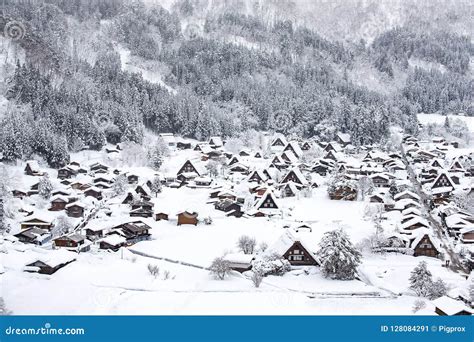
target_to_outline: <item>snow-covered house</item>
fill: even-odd
[[[307,180],[301,172],[299,168],[295,167],[291,169],[287,172],[287,173],[283,178],[280,184],[285,184],[291,182],[293,182],[296,186],[300,188],[305,187],[309,184]]]
[[[29,272],[36,272],[42,274],[46,274],[50,275],[54,273],[63,267],[76,260],[75,254],[64,250],[58,250],[39,256],[36,260],[25,265],[24,271]]]
[[[275,254],[287,260],[293,266],[318,266],[319,264],[316,254],[317,244],[313,243],[302,234],[298,234],[288,230],[272,245],[268,249],[266,253],[270,253]]]
[[[224,145],[221,137],[215,136],[211,137],[210,137],[209,141],[209,145],[213,147],[214,148],[219,148],[223,146]]]
[[[268,178],[267,174],[260,170],[255,170],[251,172],[248,178],[248,181],[251,182],[255,182],[259,184],[264,182],[268,180],[269,176]]]
[[[193,179],[194,178],[198,176],[203,176],[207,174],[206,170],[200,162],[188,159],[185,162],[178,171],[177,174],[177,178],[179,179],[184,176],[185,178],[189,178],[190,175]]]
[[[420,197],[416,194],[414,192],[407,190],[405,190],[401,192],[394,195],[394,200],[396,201],[404,199],[410,199],[414,201],[419,202],[420,201]]]
[[[336,135],[336,140],[341,146],[345,147],[351,143],[351,139],[350,134],[346,133],[338,132]]]
[[[465,306],[465,304],[461,301],[453,299],[447,296],[443,296],[436,299],[431,302],[435,308],[435,312],[437,315],[444,316],[473,315],[473,310]]]
[[[24,171],[26,175],[31,176],[43,176],[44,174],[45,173],[41,172],[38,162],[35,160],[30,160],[26,162],[26,165]]]
[[[49,216],[44,213],[40,213],[42,214],[36,214],[29,216],[24,220],[20,222],[21,228],[22,229],[26,229],[34,227],[49,230],[51,230],[53,226],[52,219],[53,218]]]
[[[20,242],[25,243],[38,245],[42,245],[47,242],[52,238],[51,234],[48,230],[35,227],[31,227],[23,230],[18,233],[14,235]]]
[[[252,267],[252,261],[255,260],[255,256],[251,254],[235,253],[229,253],[224,256],[223,259],[228,262],[230,268],[233,270],[241,273],[250,270]]]
[[[260,210],[269,211],[274,211],[279,209],[278,203],[276,198],[272,190],[271,189],[267,189],[267,190],[256,203],[254,208],[257,210],[262,211]]]
[[[271,143],[271,147],[276,148],[283,148],[287,145],[287,141],[284,135],[282,134],[275,134],[275,135]]]
[[[175,149],[177,146],[177,142],[175,137],[173,133],[160,133],[159,135],[169,149]]]
[[[412,236],[410,236],[410,247],[413,251],[413,255],[416,257],[417,256],[438,257],[441,252],[440,243],[437,238],[433,236],[429,229],[425,228],[423,229],[419,229],[413,232]]]
[[[440,172],[430,187],[433,197],[437,198],[444,197],[449,197],[451,193],[455,188],[455,184],[451,178],[448,174],[444,172]]]
[[[284,151],[292,151],[297,158],[299,158],[302,156],[303,152],[300,147],[297,141],[292,141],[288,143],[284,149]]]
[[[414,216],[407,221],[401,224],[401,228],[404,230],[410,230],[408,231],[414,230],[420,228],[427,228],[429,227],[429,223],[423,218],[418,216]]]

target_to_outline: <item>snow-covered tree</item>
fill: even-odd
[[[227,261],[222,257],[219,257],[214,259],[209,269],[211,273],[212,274],[217,278],[221,280],[222,280],[226,277],[225,276],[229,274],[231,270],[229,262]]]
[[[10,315],[11,313],[7,308],[5,304],[4,300],[1,296],[0,298],[0,316]]]
[[[258,273],[264,277],[268,275],[274,275],[281,276],[290,271],[291,271],[291,265],[288,260],[284,259],[280,256],[276,254],[272,254],[268,255],[264,254],[264,255],[258,257],[254,260],[252,268],[253,271]]]
[[[426,307],[426,302],[423,300],[416,300],[414,303],[412,311],[415,313]]]
[[[155,176],[152,180],[150,189],[155,195],[156,198],[159,192],[160,194],[162,190],[162,186],[161,181],[159,176]]]
[[[121,174],[116,178],[114,183],[113,184],[112,189],[114,196],[119,196],[125,193],[126,189],[127,191],[128,182],[127,178],[125,174]]]
[[[148,149],[148,150],[147,154],[149,166],[155,170],[159,170],[163,162],[163,154],[162,149],[158,146],[153,146]]]
[[[206,168],[210,176],[212,177],[216,177],[218,175],[219,171],[219,164],[218,162],[214,160],[211,160],[207,163]]]
[[[4,198],[4,197],[1,193],[0,196],[0,235],[4,235],[9,233],[10,231],[10,227],[6,221],[5,215]]]
[[[302,157],[301,158],[302,162],[304,162],[310,164],[314,162],[315,162],[315,160],[322,157],[323,156],[323,152],[322,148],[317,145],[313,145],[310,149],[304,152]]]
[[[338,229],[325,233],[321,241],[319,247],[318,255],[321,261],[321,267],[322,271],[325,276],[333,279],[348,280],[355,278],[357,271],[357,267],[360,263],[361,259],[361,254],[353,245],[350,241],[346,233],[341,229]]]
[[[262,241],[259,245],[259,251],[262,253],[266,251],[268,247],[268,244],[266,242]]]
[[[239,236],[238,242],[237,244],[239,249],[245,254],[253,254],[255,250],[256,244],[256,239],[251,237],[244,235],[240,237]]]
[[[74,227],[71,221],[67,216],[63,215],[57,217],[54,225],[51,232],[52,236],[55,237],[61,236],[70,232],[74,229]]]
[[[360,200],[364,201],[367,195],[371,195],[374,192],[375,188],[374,184],[371,178],[367,177],[368,176],[364,176],[359,179],[358,184],[358,192]]]
[[[48,174],[45,174],[44,176],[40,178],[38,187],[38,191],[40,196],[45,199],[49,199],[53,190],[53,186],[50,179]]]
[[[426,261],[422,261],[417,265],[411,273],[411,275],[409,279],[410,283],[410,289],[414,291],[418,296],[429,297],[431,289],[430,288],[433,282],[432,279],[432,273],[428,270]]]
[[[429,298],[432,300],[439,298],[446,295],[448,291],[447,284],[440,278],[439,278],[429,286]]]
[[[256,288],[259,288],[262,281],[263,280],[263,276],[259,272],[254,270],[252,273],[250,278],[253,284]]]

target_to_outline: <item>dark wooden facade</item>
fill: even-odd
[[[178,218],[177,225],[193,225],[197,226],[198,220],[198,214],[194,212],[192,213],[187,212],[183,212],[178,214]]]
[[[319,265],[312,254],[302,245],[300,241],[295,241],[291,247],[284,253],[283,258],[289,261],[290,264],[294,266],[308,266],[312,265],[316,266]]]

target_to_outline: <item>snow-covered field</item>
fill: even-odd
[[[30,250],[25,252],[13,251],[3,256],[5,272],[2,276],[2,294],[10,310],[17,314],[57,314],[61,315],[78,314],[165,314],[169,315],[190,314],[309,314],[313,315],[324,314],[391,314],[409,315],[414,301],[418,298],[408,295],[397,295],[407,291],[409,273],[420,260],[412,257],[388,256],[381,258],[366,258],[361,270],[374,285],[369,285],[360,281],[339,281],[324,279],[316,268],[311,270],[308,275],[292,272],[282,277],[272,276],[266,278],[259,289],[255,289],[250,280],[237,273],[222,281],[213,279],[207,271],[134,255],[127,251],[112,253],[85,253],[78,255],[78,260],[50,276],[26,273],[21,270],[24,263],[32,259],[38,251]],[[425,258],[433,272],[459,282],[458,278],[441,267],[439,261]],[[164,280],[163,274],[156,279],[148,275],[147,266],[150,262],[160,267],[161,273],[170,272],[170,279]],[[200,254],[196,247],[195,254]]]
[[[76,260],[51,275],[24,272],[25,265],[51,253],[50,245],[41,247],[4,240],[1,246],[0,294],[9,310],[16,314],[107,314],[165,314],[170,315],[193,314],[248,314],[373,315],[411,315],[414,301],[419,300],[409,288],[410,273],[420,261],[425,260],[435,279],[441,277],[452,290],[467,283],[461,275],[446,269],[438,259],[397,254],[376,255],[365,252],[358,270],[359,279],[348,281],[331,280],[324,277],[316,266],[298,267],[282,276],[266,276],[260,288],[255,288],[248,275],[235,272],[223,280],[216,280],[207,270],[213,259],[224,254],[238,252],[237,239],[245,234],[271,247],[288,229],[283,225],[298,222],[306,222],[312,226],[312,230],[298,233],[315,248],[325,232],[341,227],[356,245],[374,232],[374,223],[365,217],[367,201],[333,201],[328,198],[326,184],[312,190],[311,197],[278,198],[283,217],[227,217],[209,202],[209,189],[175,188],[164,187],[162,192],[151,199],[155,212],[163,211],[170,214],[170,221],[156,221],[151,218],[142,219],[151,229],[151,239],[114,252],[93,248],[89,251],[75,255]],[[130,219],[129,207],[116,198],[107,198],[106,203],[112,215],[98,215],[87,224],[94,227],[112,226]],[[100,161],[114,167],[122,166],[121,152],[113,158],[103,152],[84,151],[72,155],[72,159],[86,165]],[[201,153],[191,150],[172,152],[160,169],[163,174],[175,174],[185,160],[199,157]],[[176,213],[188,209],[198,212],[200,218],[212,217],[212,225],[177,226]],[[17,166],[8,166],[12,187],[29,187],[38,181],[38,177],[23,175],[23,164]],[[38,194],[21,200],[16,199],[14,205],[56,216],[59,212],[48,212],[45,205],[35,204]],[[153,178],[154,171],[147,167],[129,166],[121,169],[147,179]],[[255,167],[266,162],[243,156],[242,161]],[[399,216],[390,214],[384,225],[392,229]],[[155,279],[148,271],[148,264],[159,266],[159,274]],[[234,190],[237,194],[247,188],[247,183],[234,182]],[[20,231],[18,213],[16,222],[12,221],[13,233]],[[230,185],[230,180],[218,179],[217,184]],[[426,313],[435,313],[427,299]],[[57,176],[55,171],[44,167],[53,179]],[[136,186],[131,184],[130,191]]]
[[[442,126],[445,120],[446,116],[439,114],[418,114],[418,119],[421,124],[425,125],[430,123],[434,123]],[[459,115],[448,115],[448,118],[451,120],[455,119],[459,119],[465,122],[470,131],[470,132],[474,132],[474,117],[463,116]]]

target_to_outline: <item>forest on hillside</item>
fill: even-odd
[[[473,95],[474,88],[470,63],[474,50],[470,38],[452,32],[399,27],[384,32],[371,42],[346,43],[325,38],[312,29],[287,20],[268,21],[258,16],[228,12],[208,12],[204,18],[195,19],[196,3],[191,0],[180,0],[169,11],[157,4],[144,4],[139,1],[83,1],[47,0],[42,3],[7,1],[3,3],[2,31],[15,49],[23,51],[25,55],[16,61],[14,70],[5,78],[4,97],[12,104],[2,118],[0,129],[0,150],[5,161],[27,158],[38,153],[53,167],[60,167],[67,162],[69,152],[84,148],[99,149],[106,143],[131,142],[142,143],[144,131],[169,132],[202,140],[213,135],[232,137],[250,130],[276,131],[297,137],[318,136],[329,141],[337,131],[349,132],[355,145],[378,143],[387,139],[390,125],[397,125],[409,133],[417,134],[417,113],[463,113],[474,117]],[[161,70],[162,82],[151,82],[140,75],[124,70],[121,52],[125,49],[147,63],[151,63]],[[363,62],[385,83],[398,85],[389,93],[369,88],[349,77]],[[9,37],[7,27],[12,22],[19,24],[20,37]],[[429,68],[410,65],[412,60],[422,60],[433,67]]]

